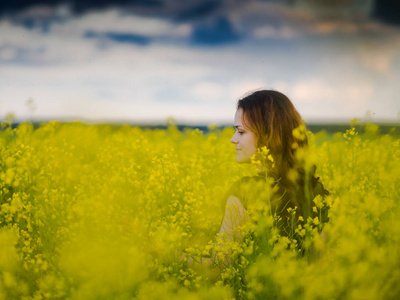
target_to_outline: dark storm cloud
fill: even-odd
[[[40,5],[45,6],[55,6],[63,4],[70,5],[72,12],[76,14],[80,14],[93,10],[105,9],[113,7],[146,7],[154,10],[156,14],[161,7],[169,7],[174,9],[176,21],[186,21],[194,18],[206,16],[213,13],[217,9],[223,6],[227,9],[236,3],[244,3],[250,1],[242,0],[231,1],[215,0],[197,0],[191,1],[157,0],[58,0],[18,0],[14,1],[0,1],[0,14],[14,14],[31,7]],[[384,21],[399,24],[400,20],[400,2],[397,0],[374,0],[373,9],[371,14],[378,19]],[[352,0],[344,2],[341,0],[334,0],[330,1],[322,0],[282,0],[278,1],[264,0],[260,0],[257,2],[279,2],[291,6],[300,3],[306,3],[317,10],[321,8],[334,8],[339,6],[350,7],[353,5],[359,5],[357,0]]]
[[[112,8],[118,8],[125,14],[131,14],[169,19],[177,23],[195,23],[197,31],[193,38],[194,41],[212,44],[215,37],[220,36],[226,41],[232,41],[238,38],[233,32],[229,33],[229,25],[224,21],[215,21],[217,32],[208,39],[204,37],[208,25],[204,24],[200,26],[199,23],[204,23],[206,19],[218,19],[220,15],[227,15],[241,5],[260,3],[280,3],[284,6],[299,7],[307,7],[310,13],[316,16],[323,11],[331,17],[342,17],[346,15],[355,16],[364,9],[368,7],[366,11],[371,17],[382,22],[395,25],[400,25],[400,0],[365,0],[365,2],[357,0],[334,0],[330,1],[322,0],[282,0],[278,1],[266,0],[194,0],[188,1],[166,0],[70,0],[18,0],[14,1],[0,1],[0,17],[9,16],[16,23],[28,28],[40,28],[44,33],[48,31],[52,23],[63,21],[67,16],[61,17],[55,13],[45,16],[32,13],[27,16],[23,13],[28,9],[40,7],[54,8],[66,4],[73,15]]]
[[[373,12],[373,17],[383,22],[395,25],[400,25],[400,1],[398,0],[375,0]]]
[[[213,0],[214,1],[206,1],[196,4],[192,7],[187,8],[177,14],[177,15],[174,19],[178,22],[184,21],[188,21],[199,18],[208,16],[219,8],[221,7],[221,3],[222,2]]]
[[[123,6],[137,2],[143,3],[148,1],[116,0],[87,0],[81,1],[77,0],[73,1],[57,0],[21,0],[17,1],[0,1],[0,14],[13,14],[35,6],[55,6],[65,4],[71,5],[72,12],[77,14],[86,12],[92,10],[100,9],[104,9],[112,7],[118,7]]]

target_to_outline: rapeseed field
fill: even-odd
[[[274,225],[274,217],[260,204],[242,230],[246,237],[243,242],[222,242],[218,234],[223,216],[227,192],[234,182],[245,176],[257,174],[257,166],[236,164],[234,146],[228,142],[235,131],[231,128],[219,129],[212,126],[206,135],[198,130],[179,131],[173,124],[166,130],[148,130],[127,126],[116,129],[107,125],[63,124],[51,121],[36,129],[30,124],[22,124],[13,130],[9,123],[3,123],[0,138],[0,299],[330,299],[400,299],[400,139],[394,134],[380,135],[377,125],[367,124],[362,135],[353,128],[328,138],[323,132],[314,135],[308,131],[309,151],[299,153],[307,169],[316,164],[316,174],[329,192],[329,196],[311,199],[317,216],[299,223],[295,220],[293,229],[296,235],[280,236]],[[329,221],[323,227],[319,214],[323,208],[329,208]],[[210,265],[201,258],[219,257],[215,264]],[[229,252],[229,264],[224,260]]]

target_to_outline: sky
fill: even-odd
[[[59,0],[31,1],[0,1],[0,119],[13,112],[17,121],[46,121],[50,120],[96,122],[116,122],[136,124],[162,124],[172,117],[180,124],[199,125],[216,124],[223,125],[232,123],[237,101],[247,93],[259,89],[273,89],[284,93],[291,99],[305,121],[310,123],[333,122],[348,122],[354,118],[376,122],[400,122],[400,4],[395,0],[277,0],[131,0],[63,1]]]

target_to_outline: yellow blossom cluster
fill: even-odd
[[[249,221],[235,229],[242,236],[243,240],[231,240],[218,236],[230,187],[245,176],[255,176],[258,170],[254,166],[236,164],[234,148],[229,142],[234,130],[212,126],[206,134],[197,129],[178,130],[172,122],[166,130],[146,130],[139,127],[48,122],[36,129],[30,124],[20,124],[16,129],[3,122],[0,134],[0,299],[349,299],[395,299],[400,297],[400,140],[395,134],[379,135],[379,128],[371,124],[365,127],[365,133],[360,134],[353,129],[330,136],[322,132],[315,135],[300,128],[292,133],[300,140],[307,138],[310,145],[308,151],[297,151],[306,168],[317,165],[316,175],[331,194],[326,197],[316,196],[312,201],[314,215],[305,220],[301,216],[296,218],[297,207],[287,209],[292,226],[291,234],[282,237],[275,225],[281,216],[272,214],[269,201],[254,202],[249,210]],[[258,154],[272,165],[275,161],[266,148],[261,148]],[[321,211],[329,206],[329,222],[323,225]]]

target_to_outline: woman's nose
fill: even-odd
[[[237,144],[237,139],[236,141],[235,135],[233,135],[230,141],[232,143]]]

